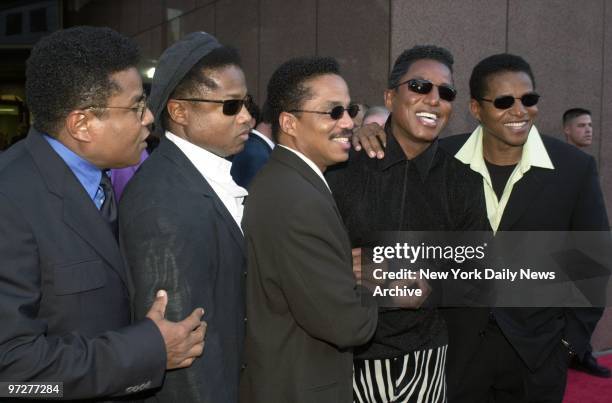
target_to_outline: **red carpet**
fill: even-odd
[[[570,369],[568,373],[568,380],[565,394],[564,403],[612,403],[612,378],[601,378],[595,377],[579,372]],[[602,365],[612,368],[612,354],[598,357],[598,362]]]

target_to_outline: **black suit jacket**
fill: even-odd
[[[0,381],[56,381],[64,383],[64,399],[74,399],[123,394],[158,386],[162,381],[165,369],[165,349],[162,337],[154,323],[149,319],[130,326],[129,297],[124,262],[115,238],[87,193],[70,169],[39,132],[32,130],[26,139],[5,152],[0,159],[0,282]]]
[[[257,173],[263,166],[267,162],[272,150],[266,141],[257,135],[251,132],[243,150],[232,158],[232,163],[231,174],[237,184],[243,187],[248,188],[251,182]]]
[[[592,157],[574,147],[548,136],[541,136],[555,170],[533,167],[515,184],[501,221],[498,231],[605,231],[609,230],[607,214],[600,187],[595,162]],[[506,309],[496,308],[494,314],[499,326],[531,371],[537,369],[559,344],[562,338],[567,338],[579,354],[583,354],[593,326],[582,320],[576,309],[552,308],[534,308]],[[486,326],[488,319],[488,310],[456,310],[448,320],[449,328],[449,373],[463,373],[468,360],[477,348],[480,331]],[[464,134],[443,139],[440,145],[455,155],[470,135]],[[453,351],[452,344],[458,347]]]
[[[241,380],[241,402],[299,402],[335,403],[352,401],[352,346],[362,345],[371,338],[376,327],[377,309],[373,306],[364,306],[357,291],[353,275],[350,242],[330,191],[320,177],[302,160],[292,152],[277,146],[272,153],[269,161],[254,180],[246,207],[243,223],[248,246],[249,272],[247,280],[247,313],[246,369]]]
[[[190,368],[168,372],[163,386],[151,400],[169,402],[234,403],[238,398],[238,386],[244,337],[244,281],[246,266],[243,235],[235,221],[206,180],[180,149],[164,136],[156,150],[142,165],[128,185],[122,197],[119,212],[121,244],[128,261],[134,285],[134,311],[137,318],[144,316],[158,289],[166,289],[170,297],[165,317],[176,322],[188,315],[198,306],[206,310],[203,318],[208,325],[203,356],[197,359]]]

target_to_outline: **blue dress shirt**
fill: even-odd
[[[104,200],[104,192],[100,186],[102,171],[97,167],[84,159],[72,151],[57,140],[48,135],[44,135],[45,139],[50,145],[64,161],[68,166],[82,185],[90,198],[95,204],[98,209],[100,209]]]

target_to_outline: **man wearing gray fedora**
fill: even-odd
[[[194,305],[206,307],[204,317],[208,324],[205,355],[195,361],[190,369],[168,372],[163,386],[151,399],[155,402],[237,402],[245,324],[244,285],[246,267],[243,235],[240,226],[243,199],[248,193],[234,182],[230,174],[231,163],[224,158],[242,150],[248,138],[250,115],[245,107],[250,101],[239,59],[235,51],[222,45],[212,36],[202,31],[187,36],[167,49],[160,58],[153,81],[149,105],[154,115],[156,128],[164,133],[158,148],[143,164],[127,187],[120,203],[120,241],[129,263],[134,289],[133,305],[137,317],[143,316],[155,289],[164,287],[170,296],[166,312],[168,318],[181,317]]]

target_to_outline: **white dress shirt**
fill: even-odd
[[[235,183],[230,173],[231,167],[231,162],[187,141],[175,135],[168,131],[164,135],[171,141],[182,151],[206,180],[223,203],[240,228],[243,212],[243,205],[244,197],[248,195],[248,191]]]

